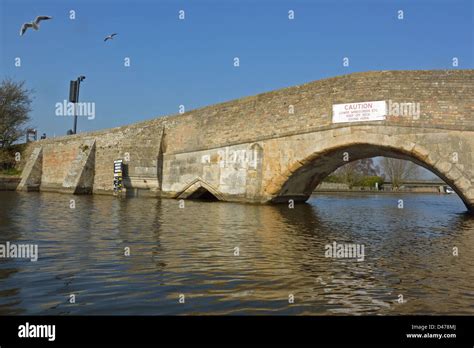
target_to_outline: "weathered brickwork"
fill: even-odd
[[[411,159],[437,173],[457,191],[468,207],[474,206],[474,170],[473,166],[474,138],[474,70],[451,70],[447,71],[392,71],[357,73],[313,82],[210,106],[177,115],[169,116],[118,128],[35,142],[29,147],[43,147],[43,163],[40,190],[65,190],[66,182],[91,182],[94,193],[108,193],[112,191],[113,159],[125,159],[126,170],[124,182],[129,191],[144,189],[148,194],[184,198],[195,197],[197,192],[210,192],[219,199],[249,202],[285,201],[289,199],[305,200],[321,179],[342,164],[340,157],[342,149],[349,153],[352,160],[363,157],[382,155]],[[392,103],[419,103],[420,114],[416,117],[390,115],[385,121],[332,124],[332,104],[382,100]],[[74,178],[74,173],[85,172],[71,169],[72,164],[82,163],[81,146],[94,141],[93,170],[85,171],[92,177]],[[459,154],[453,163],[453,153]]]

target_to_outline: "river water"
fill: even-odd
[[[407,194],[338,194],[313,196],[307,203],[291,209],[286,205],[264,206],[228,203],[187,201],[182,209],[178,201],[149,198],[120,198],[109,196],[72,196],[50,193],[0,192],[0,243],[38,244],[38,260],[0,258],[0,314],[84,315],[237,314],[357,315],[432,314],[474,314],[474,218],[468,215],[460,199],[455,195]],[[357,243],[364,246],[364,260],[326,257],[326,244]],[[458,248],[458,256],[453,255],[454,247]],[[71,294],[75,295],[75,303],[71,303]],[[403,199],[403,210],[397,207]]]

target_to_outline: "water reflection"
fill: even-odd
[[[349,314],[474,314],[474,259],[474,218],[464,213],[463,203],[456,196],[422,195],[330,195],[313,197],[309,202],[291,209],[287,206],[261,206],[214,202],[187,202],[182,210],[177,201],[140,198],[121,199],[105,196],[73,196],[45,193],[0,192],[0,241],[34,242],[39,244],[39,262],[0,258],[0,314],[317,314],[326,315]],[[325,258],[325,245],[334,242],[364,244],[366,255],[363,261]],[[399,197],[404,199],[404,209],[396,208]],[[69,303],[70,294],[76,295],[76,304]],[[178,303],[180,293],[185,295],[185,304]],[[406,302],[401,304],[396,301],[401,293]],[[453,247],[459,247],[459,256],[453,256]],[[131,256],[124,256],[125,248],[129,248]],[[288,301],[290,294],[294,295],[294,304]],[[71,208],[71,199],[75,199],[75,209]]]

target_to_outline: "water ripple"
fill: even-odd
[[[261,206],[227,203],[187,202],[182,210],[177,201],[140,198],[121,199],[105,196],[75,196],[77,209],[69,209],[69,196],[49,193],[30,193],[0,192],[0,243],[38,243],[40,260],[0,259],[0,314],[120,315],[193,314],[361,315],[374,314],[474,314],[474,219],[466,214],[461,201],[455,195],[403,195],[404,209],[396,208],[399,197],[391,195],[322,195],[312,197],[308,203],[290,209],[286,206]],[[334,242],[363,244],[365,248],[364,261],[325,258],[325,246]],[[459,248],[459,256],[453,256],[453,247]],[[76,303],[69,303],[71,294],[75,295]],[[185,296],[185,303],[179,303],[181,293]],[[404,303],[398,303],[399,295],[403,295]]]

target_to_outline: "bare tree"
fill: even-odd
[[[351,162],[342,166],[335,171],[334,175],[340,177],[344,183],[348,185],[351,188],[357,184],[363,177],[372,176],[378,175],[379,168],[374,164],[372,157]]]
[[[25,81],[15,82],[10,79],[4,79],[0,84],[0,149],[9,147],[21,137],[25,134],[25,126],[29,120],[29,113],[31,110],[31,97],[32,91],[25,88]]]
[[[419,166],[414,163],[410,161],[392,158],[384,157],[382,163],[382,167],[385,174],[392,184],[392,188],[399,189],[402,184],[407,180],[416,178],[419,173]]]

